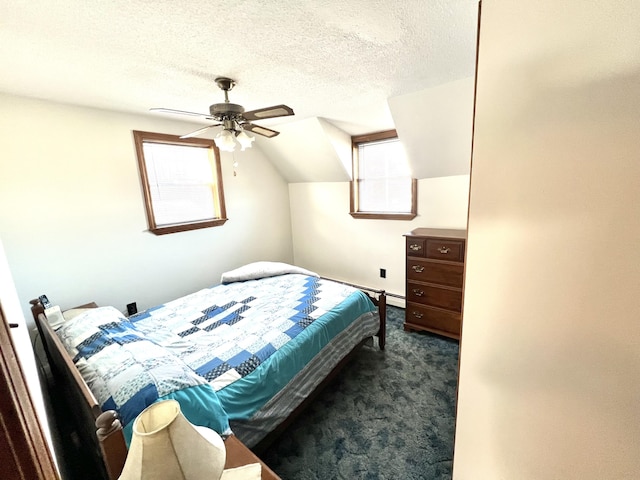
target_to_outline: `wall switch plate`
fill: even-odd
[[[386,269],[382,268],[380,268],[380,277],[382,278],[386,278]]]
[[[127,312],[129,316],[133,315],[137,313],[137,307],[136,302],[132,302],[134,303],[127,304],[126,309],[127,307]]]

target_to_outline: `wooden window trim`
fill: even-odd
[[[350,215],[356,219],[374,219],[397,220],[411,220],[417,216],[417,180],[412,178],[411,187],[411,212],[403,213],[367,212],[363,212],[359,211],[357,185],[359,161],[357,161],[359,144],[398,137],[397,130],[390,130],[355,136],[352,136],[352,179],[350,183]]]
[[[224,225],[227,220],[223,184],[220,154],[213,140],[193,137],[182,139],[177,136],[159,133],[139,131],[133,131],[138,164],[145,202],[145,207],[149,230],[156,235],[162,235]],[[173,145],[191,145],[206,148],[211,148],[213,152],[217,179],[217,199],[219,203],[220,218],[165,226],[157,226],[154,215],[146,166],[144,160],[143,144],[144,140]]]

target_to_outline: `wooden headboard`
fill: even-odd
[[[98,402],[75,366],[59,338],[50,326],[44,313],[44,308],[38,299],[30,301],[31,309],[51,371],[55,396],[52,401],[59,405],[64,412],[68,412],[69,418],[57,419],[65,422],[64,430],[70,432],[69,437],[62,440],[72,442],[87,471],[87,478],[110,480],[117,478],[123,468],[127,453],[125,441],[115,412],[102,412]],[[76,308],[97,308],[96,303],[90,303]],[[107,434],[100,441],[97,435],[98,429]]]

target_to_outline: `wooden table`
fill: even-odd
[[[281,480],[279,476],[277,475],[236,437],[232,435],[225,439],[226,453],[226,458],[225,469],[237,467],[253,463],[260,463],[262,467],[262,480]]]

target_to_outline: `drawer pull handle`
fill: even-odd
[[[418,251],[422,249],[422,246],[419,244],[410,244],[409,247],[410,250],[414,251]]]
[[[424,291],[423,291],[419,289],[413,289],[413,292],[416,296],[420,297],[424,295]]]
[[[446,247],[442,246],[444,247],[439,247],[437,250],[442,254],[446,254],[450,252],[450,248],[448,247]]]
[[[423,272],[425,267],[420,265],[413,265],[412,268],[416,273],[421,273]]]
[[[412,313],[414,317],[419,318],[417,319],[421,319],[424,316],[423,313],[418,312],[414,311]]]

